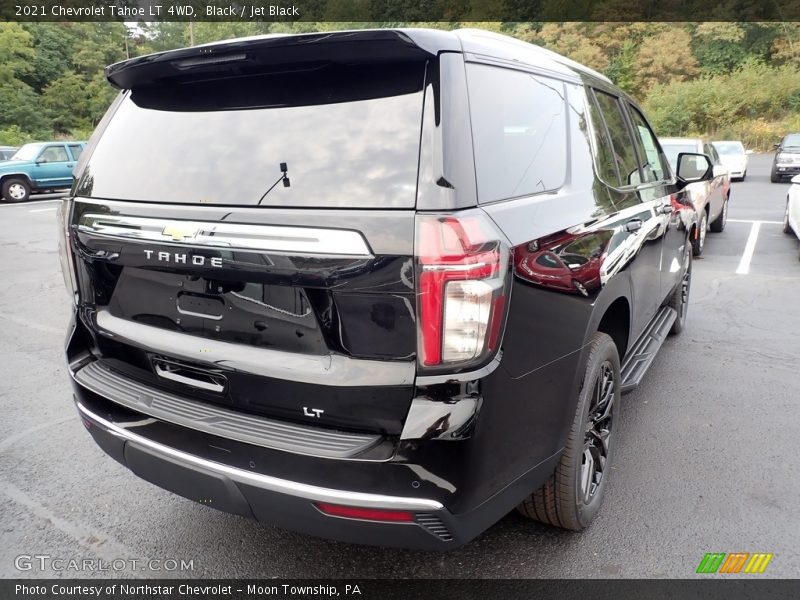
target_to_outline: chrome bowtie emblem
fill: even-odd
[[[162,231],[162,235],[171,237],[172,241],[183,241],[187,239],[193,238],[197,235],[198,231],[197,227],[191,225],[171,224],[164,227]]]

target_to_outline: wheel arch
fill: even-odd
[[[606,333],[611,337],[618,349],[620,361],[624,359],[624,352],[629,348],[632,326],[632,288],[629,271],[622,271],[609,281],[595,301],[593,309],[584,334],[584,350],[596,332]],[[585,364],[585,357],[581,357],[581,364]]]
[[[0,187],[9,179],[16,178],[23,178],[31,189],[34,189],[33,181],[27,173],[21,172],[15,173],[7,173],[0,175]]]
[[[620,361],[624,358],[630,343],[631,313],[629,299],[625,296],[621,296],[612,301],[603,314],[597,326],[597,331],[604,333],[610,336],[616,345]]]

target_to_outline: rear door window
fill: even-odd
[[[606,163],[602,168],[604,177],[615,177],[615,180],[606,179],[607,183],[621,187],[638,185],[641,181],[634,143],[625,120],[622,105],[617,97],[598,90],[594,90],[597,106],[593,112],[596,127],[600,126],[599,121],[604,123],[607,131],[606,135],[610,145],[608,150],[611,154],[605,159]],[[612,172],[612,164],[616,173]]]
[[[521,71],[473,63],[466,65],[479,203],[485,203],[556,190],[564,184],[567,170],[567,116],[564,84],[557,80]]]
[[[83,149],[81,145],[79,144],[70,144],[69,147],[71,153],[73,158],[76,162],[79,158],[81,154]]]

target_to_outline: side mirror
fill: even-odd
[[[771,146],[776,150],[779,149],[781,144],[780,143],[776,143]]]
[[[702,181],[711,181],[714,177],[714,167],[707,155],[696,153],[680,153],[677,158],[677,176],[680,189],[691,183]]]
[[[48,162],[48,159],[43,157],[39,157],[41,158],[37,158],[35,162],[38,165],[43,164]]]
[[[791,178],[791,183],[800,185],[800,175],[796,175]]]
[[[753,150],[749,149],[745,151],[746,156],[747,155],[750,155],[754,153]]]

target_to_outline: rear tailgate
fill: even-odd
[[[399,434],[413,395],[416,343],[413,249],[414,210],[365,211],[160,205],[76,198],[71,218],[83,320],[95,332],[96,352],[114,369],[144,383],[254,413],[363,431]]]

